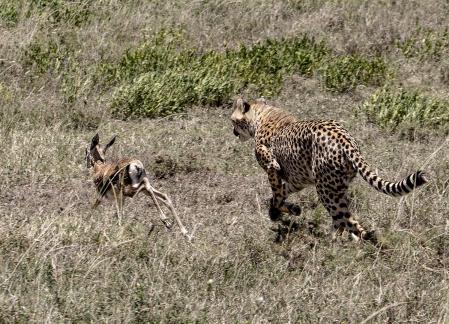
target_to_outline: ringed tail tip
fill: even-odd
[[[417,187],[429,182],[429,178],[427,173],[425,171],[419,170],[416,173],[415,186]]]

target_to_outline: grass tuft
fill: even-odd
[[[447,28],[443,31],[436,31],[432,29],[419,27],[410,37],[397,41],[397,47],[406,58],[417,58],[420,60],[432,59],[439,60],[448,48],[449,46],[449,32]]]
[[[352,90],[358,85],[379,85],[383,84],[389,72],[387,64],[381,57],[368,58],[357,55],[347,55],[349,56],[344,56],[333,58],[323,66],[320,70],[323,84],[326,89],[337,92],[346,92]]]
[[[388,87],[383,87],[375,92],[371,97],[362,104],[359,110],[367,116],[370,121],[381,127],[395,130],[399,128],[406,129],[425,129],[425,128],[446,134],[449,132],[449,100],[427,96],[418,90],[398,89],[393,90]]]
[[[11,2],[7,1],[5,2],[1,2],[0,5],[0,26],[3,25],[8,26],[6,27],[11,27],[17,24],[19,17],[19,8],[17,3],[15,2]]]
[[[31,0],[29,4],[27,15],[28,17],[36,13],[41,14],[47,14],[48,23],[55,25],[68,24],[71,26],[79,27],[88,22],[92,14],[90,7],[94,1],[90,0],[72,1],[55,0]]]

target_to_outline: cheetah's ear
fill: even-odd
[[[239,109],[242,113],[244,113],[248,112],[250,108],[250,104],[248,102],[241,98],[238,98],[235,102],[235,107]]]

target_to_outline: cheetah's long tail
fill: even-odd
[[[365,181],[369,183],[373,188],[390,196],[402,196],[407,194],[416,188],[423,185],[428,182],[425,172],[420,170],[414,173],[409,175],[402,180],[397,182],[390,182],[383,179],[376,174],[357,150],[349,148],[345,150],[346,155],[356,169]]]

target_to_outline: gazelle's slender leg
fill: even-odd
[[[120,214],[121,216],[123,212],[124,200],[124,172],[120,171],[119,177],[118,194],[118,207]]]
[[[124,200],[122,188],[119,186],[118,188],[112,184],[111,180],[109,178],[109,182],[111,182],[111,189],[105,193],[105,196],[110,195],[112,191],[112,193],[116,206],[116,212],[119,224],[120,227],[122,223],[123,209],[123,200]]]
[[[149,179],[144,179],[145,184],[147,191],[151,192],[157,198],[168,207],[176,221],[183,235],[188,236],[187,234],[188,234],[187,230],[184,226],[179,217],[171,201],[167,195],[159,191],[153,187],[151,185],[148,180]]]
[[[92,204],[92,209],[96,209],[101,202],[101,198],[96,198],[96,199],[93,205]]]
[[[157,201],[158,198],[160,200],[165,204],[166,204],[166,202],[161,200],[157,195],[154,191],[156,190],[150,185],[150,189],[148,189],[148,185],[146,183],[142,183],[144,184],[141,184],[134,195],[135,196],[137,196],[138,193],[144,189],[145,189],[147,195],[150,195],[153,200],[154,201],[157,208],[161,215],[161,219],[164,223],[164,224],[168,223],[168,219],[167,217],[160,207],[160,206]],[[166,227],[171,227],[171,223],[170,225]]]
[[[149,194],[153,201],[160,214],[160,218],[166,227],[170,229],[172,225],[169,219],[162,210],[153,191],[151,186],[149,186],[149,182],[148,179],[144,179],[144,183],[141,184],[138,189],[136,193],[136,194],[143,189],[145,189],[148,194]]]

